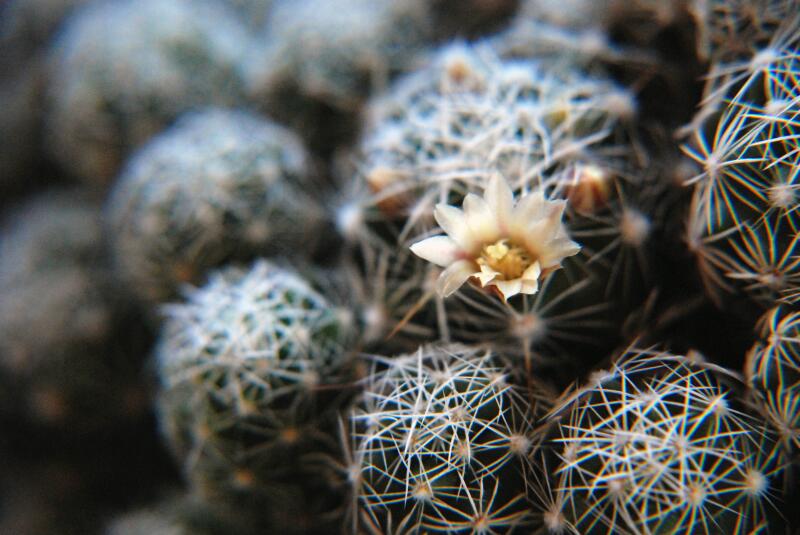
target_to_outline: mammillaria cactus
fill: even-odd
[[[760,321],[759,339],[748,354],[745,370],[749,386],[755,391],[756,403],[766,414],[789,449],[796,451],[800,446],[800,313],[789,307],[782,305],[767,312]]]
[[[47,122],[51,151],[66,170],[96,188],[107,185],[128,153],[171,122],[182,112],[198,106],[231,104],[241,101],[242,87],[239,63],[248,45],[249,36],[235,14],[215,0],[116,0],[90,5],[76,13],[68,22],[52,50],[51,100]]]
[[[355,466],[349,467],[352,491],[357,495],[358,523],[370,533],[404,533],[431,531],[447,533],[509,533],[526,529],[531,519],[525,484],[530,468],[526,457],[532,446],[532,425],[543,406],[535,399],[533,405],[523,390],[514,386],[511,375],[488,349],[453,345],[422,347],[416,353],[390,358],[376,358],[362,400],[351,415]]]
[[[4,394],[9,396],[3,404],[3,413],[16,411],[39,425],[84,431],[101,429],[126,416],[135,416],[144,409],[137,372],[139,360],[119,348],[141,334],[125,312],[126,305],[113,290],[114,283],[103,246],[100,208],[77,191],[52,191],[34,198],[10,214],[0,236],[0,369]]]
[[[687,226],[687,244],[697,258],[699,270],[709,294],[718,302],[735,291],[768,308],[780,302],[796,303],[800,296],[800,283],[796,202],[800,147],[795,125],[800,109],[800,86],[797,75],[800,36],[795,19],[789,19],[775,34],[772,42],[745,62],[722,64],[713,69],[709,80],[706,99],[690,127],[692,138],[686,152],[702,166],[701,173],[689,182],[694,185],[694,196]]]
[[[0,533],[80,535],[247,535],[386,535],[442,533],[560,535],[789,535],[800,527],[797,484],[800,455],[800,334],[800,196],[800,0],[0,0],[0,216],[10,222],[0,236]],[[45,181],[75,181],[81,200],[15,206]],[[149,397],[139,368],[149,354],[154,393]],[[52,462],[67,469],[38,472]]]
[[[245,63],[248,96],[259,108],[301,132],[311,150],[328,157],[336,148],[347,145],[359,129],[358,113],[364,100],[372,93],[385,87],[393,76],[407,69],[416,53],[431,36],[430,5],[426,0],[277,0]]]
[[[512,189],[548,188],[548,180],[570,163],[578,161],[613,164],[624,122],[636,116],[635,99],[630,93],[606,79],[588,76],[569,64],[550,66],[532,61],[502,61],[490,47],[456,43],[439,49],[426,66],[398,80],[388,92],[373,99],[367,109],[367,123],[360,148],[364,158],[364,178],[378,199],[400,205],[403,214],[422,215],[437,202],[450,201],[475,186],[485,186],[491,171],[499,172],[512,182]],[[410,197],[411,205],[401,205],[404,196]]]
[[[204,109],[184,116],[171,128],[153,139],[133,155],[115,187],[106,209],[110,220],[116,264],[123,278],[138,295],[149,302],[159,302],[174,295],[180,282],[199,282],[207,270],[230,260],[245,260],[264,254],[309,255],[321,224],[321,211],[309,195],[309,161],[303,146],[294,134],[282,127],[244,111],[217,109]]]
[[[154,505],[120,515],[108,523],[104,535],[223,535],[227,533],[247,534],[256,533],[256,528],[240,516],[235,515],[233,511],[218,504],[206,502],[190,495],[179,495],[166,498]]]
[[[560,361],[573,352],[562,345],[609,344],[615,323],[640,301],[651,233],[655,224],[647,210],[651,202],[640,202],[651,193],[636,161],[636,151],[626,144],[625,124],[636,114],[632,96],[606,79],[589,77],[567,63],[551,68],[533,61],[503,61],[486,47],[453,44],[436,53],[428,66],[399,80],[387,94],[377,97],[368,108],[369,122],[361,145],[364,161],[351,186],[354,198],[340,206],[334,220],[361,260],[382,259],[389,265],[380,280],[388,295],[404,294],[400,308],[378,306],[395,334],[428,333],[455,341],[500,343],[505,354],[530,357],[546,346]],[[434,291],[438,274],[404,254],[409,249],[445,269],[438,292]],[[503,184],[503,210],[497,209],[498,188],[492,184]],[[500,287],[506,303],[485,291]],[[463,282],[480,279],[480,291]],[[436,222],[448,236],[436,236]]]
[[[371,88],[387,84],[390,75],[398,72],[427,36],[429,11],[425,3],[418,0],[342,0],[335,2],[323,0],[277,0],[273,8],[263,33],[264,42],[253,55],[248,81],[254,94],[269,97],[287,86],[292,87],[302,95],[325,102],[337,108],[351,109],[370,93]]]
[[[774,35],[787,19],[791,19],[797,15],[797,0],[709,0],[701,2],[690,2],[697,27],[697,37],[698,51],[702,58],[714,62],[729,61],[748,57],[769,43]]]
[[[735,408],[732,392],[709,370],[684,357],[663,353],[631,350],[607,372],[594,374],[586,385],[553,410],[560,418],[555,446],[560,461],[552,504],[563,505],[563,516],[553,532],[626,534],[643,533],[746,533],[767,528],[774,516],[781,469],[785,468],[771,431]]]
[[[228,268],[212,274],[206,286],[188,292],[186,302],[166,307],[167,320],[156,351],[163,390],[160,402],[160,420],[189,481],[206,496],[262,504],[264,516],[287,514],[275,500],[296,496],[289,507],[314,509],[310,501],[324,502],[326,496],[318,491],[326,485],[317,472],[298,480],[294,474],[304,471],[304,455],[324,452],[328,442],[323,425],[335,407],[324,387],[342,381],[347,355],[347,344],[352,328],[325,298],[294,272],[259,260],[248,270]],[[304,495],[302,489],[317,489]],[[318,521],[310,514],[309,521]]]

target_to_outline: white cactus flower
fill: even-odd
[[[525,194],[515,202],[511,188],[501,174],[495,174],[490,180],[483,197],[470,193],[463,200],[463,209],[437,203],[433,216],[446,235],[433,236],[413,244],[410,249],[414,254],[445,269],[437,280],[437,290],[444,298],[458,290],[464,282],[473,277],[483,287],[494,287],[505,300],[517,294],[535,294],[539,288],[539,280],[549,273],[559,268],[563,259],[576,254],[580,249],[579,245],[570,240],[561,218],[567,202],[546,200],[542,191]]]

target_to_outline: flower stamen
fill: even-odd
[[[533,264],[534,260],[526,249],[513,243],[508,239],[501,239],[493,243],[483,247],[480,258],[477,259],[477,263],[482,266],[486,266],[498,273],[503,280],[510,280],[521,277],[527,268]]]

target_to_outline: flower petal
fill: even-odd
[[[514,220],[519,222],[524,225],[527,223],[543,218],[546,204],[543,192],[537,191],[522,196],[515,207],[513,212]]]
[[[580,245],[566,238],[560,238],[549,243],[543,248],[538,260],[542,269],[546,269],[551,268],[560,264],[564,258],[577,254],[581,249]]]
[[[538,261],[532,263],[529,267],[525,269],[524,273],[522,275],[522,280],[537,280],[541,274],[541,267]]]
[[[496,278],[500,273],[485,264],[480,264],[480,272],[475,275],[480,282],[482,287],[484,287]]]
[[[443,297],[448,297],[460,288],[467,279],[475,273],[475,264],[468,260],[459,260],[451,265],[441,273],[436,284],[439,295]]]
[[[490,243],[499,239],[500,231],[496,215],[492,210],[489,204],[481,197],[472,193],[468,193],[463,202],[463,208],[466,218],[469,227],[475,240],[482,243]]]
[[[455,243],[464,251],[470,254],[475,254],[481,245],[473,238],[472,233],[467,223],[466,217],[463,211],[455,207],[440,203],[435,206],[434,211],[434,216],[438,224]]]
[[[505,300],[517,294],[521,293],[522,287],[522,280],[518,278],[506,281],[500,280],[494,280],[491,284],[495,285]]]
[[[494,213],[501,230],[507,231],[514,203],[513,193],[509,185],[503,176],[496,172],[491,178],[484,193],[484,198],[491,209]]]
[[[524,272],[521,277],[522,285],[520,293],[529,295],[537,293],[539,288],[539,278],[541,274],[541,268],[538,262],[533,262]]]
[[[410,250],[416,255],[440,267],[447,267],[458,259],[462,251],[455,241],[448,236],[434,236],[415,243],[410,246]]]

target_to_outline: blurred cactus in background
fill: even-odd
[[[116,267],[133,292],[146,301],[157,303],[174,296],[181,282],[200,283],[207,271],[228,261],[251,259],[262,254],[281,253],[297,257],[309,256],[322,224],[322,213],[311,197],[311,163],[302,144],[292,132],[258,116],[240,110],[206,109],[189,113],[133,154],[110,195],[106,211],[109,219]]]
[[[145,410],[145,401],[137,371],[142,358],[135,352],[141,344],[133,341],[142,332],[126,311],[127,305],[114,290],[114,281],[104,248],[99,208],[78,191],[55,191],[43,194],[20,207],[0,234],[0,373],[3,391],[3,414],[19,411],[36,425],[99,431],[121,417],[134,419]]]
[[[71,18],[53,45],[51,52],[52,76],[47,122],[47,131],[51,152],[67,172],[97,188],[103,188],[117,172],[124,158],[134,149],[171,122],[182,112],[198,106],[241,102],[243,88],[239,64],[250,39],[245,28],[230,9],[214,0],[115,0],[88,5]]]

